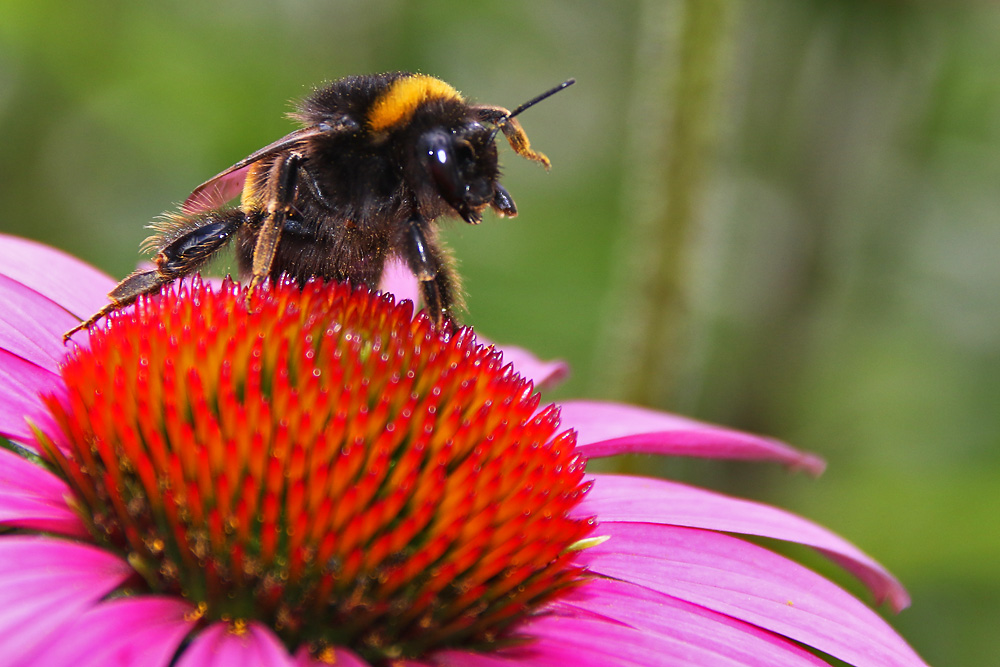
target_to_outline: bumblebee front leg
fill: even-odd
[[[423,228],[423,219],[415,218],[409,221],[402,245],[405,253],[404,258],[411,270],[420,282],[421,295],[425,306],[435,326],[440,329],[445,319],[459,303],[456,302],[460,295],[456,276],[451,266],[450,258],[428,238]]]
[[[267,180],[268,188],[266,199],[266,216],[258,233],[253,253],[252,264],[252,275],[247,293],[248,299],[251,290],[267,278],[270,272],[282,231],[292,207],[297,185],[299,169],[304,159],[300,154],[292,152],[279,155],[271,167]]]
[[[196,270],[206,262],[229,241],[233,234],[245,220],[245,216],[239,209],[205,217],[202,222],[189,231],[160,246],[155,261],[156,267],[151,270],[138,270],[121,281],[108,295],[110,303],[85,321],[63,334],[64,343],[76,332],[88,328],[103,317],[134,302],[138,297],[155,292],[165,285]]]

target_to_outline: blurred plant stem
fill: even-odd
[[[725,57],[735,4],[732,0],[645,0],[638,32],[634,86],[628,113],[622,242],[617,251],[611,300],[606,310],[604,343],[597,366],[605,373],[599,389],[631,402],[677,408],[682,363],[690,344],[687,318],[693,244],[705,185],[714,155],[720,85],[726,74]]]

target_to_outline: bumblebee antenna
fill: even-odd
[[[501,125],[510,119],[518,115],[527,109],[555,94],[575,83],[575,79],[572,78],[522,104],[509,114],[504,120],[500,121]]]
[[[497,122],[491,136],[491,140],[503,126],[513,118],[529,108],[566,88],[575,83],[575,78],[571,78],[543,93],[522,104]]]

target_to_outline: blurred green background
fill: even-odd
[[[134,267],[147,222],[174,206],[199,182],[291,129],[283,114],[316,84],[348,74],[406,68],[440,76],[475,100],[512,107],[572,75],[579,83],[521,117],[532,141],[554,161],[550,174],[504,150],[505,182],[522,212],[513,222],[488,217],[479,228],[449,223],[444,233],[460,260],[469,299],[468,321],[490,337],[572,362],[573,376],[553,397],[584,396],[637,401],[773,436],[825,456],[830,468],[818,481],[765,466],[671,462],[659,472],[782,505],[833,528],[883,562],[907,584],[915,604],[891,621],[932,665],[995,665],[1000,652],[1000,288],[1000,11],[994,3],[836,0],[764,0],[757,2],[624,0],[469,2],[382,0],[332,2],[0,0],[0,229],[58,245],[120,277]],[[624,469],[648,471],[661,463],[646,459],[619,462]]]

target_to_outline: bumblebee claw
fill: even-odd
[[[83,322],[64,333],[62,337],[63,345],[66,346],[69,342],[72,336],[76,333],[88,327],[88,322]]]

